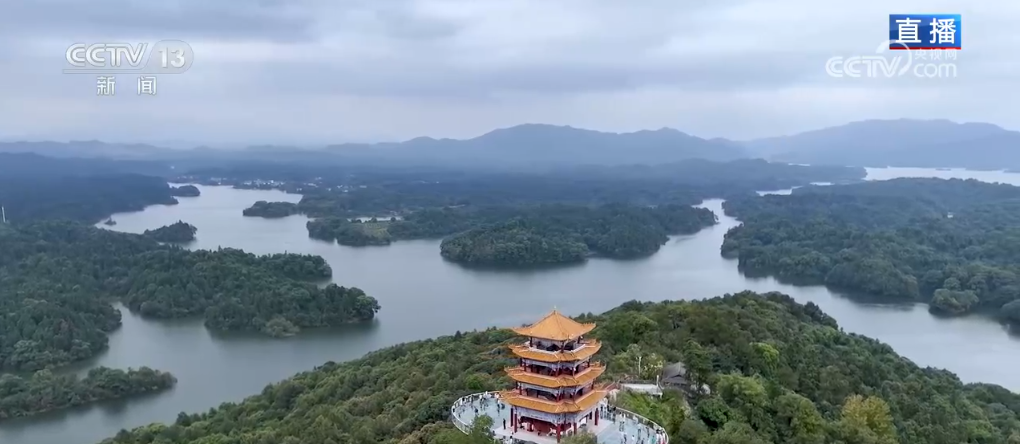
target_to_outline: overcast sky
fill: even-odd
[[[985,121],[1020,130],[1020,2],[1013,0],[946,1],[934,0],[857,0],[844,2],[804,0],[139,0],[0,0],[0,139],[99,139],[109,141],[314,144],[347,141],[401,140],[423,135],[462,138],[521,123],[549,123],[609,131],[629,131],[670,126],[701,137],[750,138],[784,134],[871,118],[946,118],[958,121]],[[962,13],[964,49],[956,56],[957,78],[833,78],[826,75],[825,62],[832,56],[871,55],[887,35],[889,13]],[[119,75],[116,97],[96,97],[96,76],[62,74],[67,46],[77,42],[154,42],[165,39],[188,41],[197,55],[188,73],[158,77],[156,97],[136,95],[136,76]]]

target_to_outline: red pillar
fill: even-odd
[[[557,424],[556,427],[556,438],[557,442],[560,442],[562,426],[562,424]]]

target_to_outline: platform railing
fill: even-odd
[[[456,427],[464,433],[469,433],[471,425],[463,421],[457,417],[457,406],[468,404],[471,399],[480,399],[486,395],[491,395],[493,398],[498,399],[498,391],[487,391],[485,392],[477,393],[465,396],[460,398],[451,406],[450,411],[452,421]]]
[[[632,419],[661,433],[663,438],[661,442],[663,444],[669,444],[669,437],[664,428],[663,428],[653,421],[652,421],[641,415],[619,407],[615,407],[617,414],[621,414],[626,417],[630,417]]]
[[[466,434],[470,432],[471,425],[460,419],[457,415],[457,406],[469,404],[471,400],[480,399],[486,395],[491,395],[493,399],[498,399],[499,391],[487,391],[464,396],[457,400],[450,409],[451,420],[457,429]],[[669,437],[664,428],[647,418],[643,416],[625,409],[614,406],[617,415],[629,418],[656,431],[661,433],[662,439],[661,444],[669,444]],[[530,443],[526,441],[515,439],[514,443]]]

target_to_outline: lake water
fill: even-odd
[[[162,322],[146,321],[124,310],[123,327],[111,335],[109,351],[77,368],[101,365],[116,368],[147,366],[172,372],[180,381],[172,391],[0,423],[0,444],[92,444],[121,430],[155,422],[172,422],[180,411],[196,412],[257,393],[266,385],[329,361],[349,360],[388,345],[495,325],[510,326],[532,321],[555,307],[566,313],[602,312],[629,300],[697,299],[745,290],[786,292],[801,302],[814,302],[836,319],[845,330],[880,339],[920,365],[948,368],[966,381],[992,382],[1020,391],[1020,376],[1011,362],[1020,360],[1020,339],[1009,336],[999,324],[980,317],[944,319],[931,316],[923,304],[878,305],[855,302],[820,286],[793,286],[768,278],[749,278],[738,273],[736,261],[723,259],[718,253],[724,233],[739,222],[722,214],[720,200],[710,200],[702,204],[720,216],[720,223],[694,235],[674,237],[659,252],[648,258],[630,261],[594,259],[577,266],[531,271],[491,271],[467,269],[445,261],[439,256],[439,241],[405,241],[382,247],[354,248],[308,239],[302,215],[273,220],[243,217],[240,211],[259,200],[296,202],[300,196],[276,192],[200,186],[202,197],[181,198],[178,206],[154,206],[140,212],[114,215],[116,231],[139,232],[182,220],[198,227],[197,238],[190,248],[233,247],[256,253],[292,252],[322,255],[333,268],[335,283],[360,287],[378,299],[382,308],[374,325],[308,333],[284,340],[248,335],[217,335],[206,330],[200,321]],[[878,180],[904,176],[966,177],[1020,184],[1020,173],[896,169],[869,169],[869,178]]]

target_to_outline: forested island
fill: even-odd
[[[196,186],[192,185],[184,185],[176,187],[171,187],[170,191],[173,196],[180,197],[197,197],[201,195],[200,190]]]
[[[716,217],[710,210],[682,205],[668,205],[656,207],[637,207],[619,204],[613,204],[595,208],[563,205],[550,205],[521,210],[520,214],[507,222],[473,228],[461,234],[445,239],[441,245],[441,256],[452,261],[480,265],[513,266],[566,263],[580,261],[593,254],[613,258],[632,258],[646,256],[655,252],[668,240],[668,234],[689,234],[716,223]]]
[[[396,222],[396,218],[388,221],[380,221],[374,218],[367,221],[363,221],[359,219],[350,219],[331,217],[309,220],[306,225],[310,238],[328,241],[337,241],[340,245],[353,246],[388,245],[395,239],[390,230]],[[399,228],[394,231],[400,234]],[[414,237],[406,237],[410,239]]]
[[[171,245],[161,245],[156,239],[174,242],[193,235],[195,227],[181,222],[141,235],[114,232],[90,226],[117,212],[143,209],[145,205],[177,203],[165,179],[121,172],[135,168],[136,164],[98,159],[54,159],[36,155],[0,153],[0,200],[5,206],[9,222],[0,227],[0,371],[35,371],[89,358],[107,347],[107,334],[121,326],[121,314],[111,304],[119,301],[132,310],[153,318],[203,317],[210,329],[255,331],[274,336],[288,336],[302,329],[333,326],[373,319],[380,305],[360,289],[332,284],[321,289],[315,284],[332,277],[332,270],[321,257],[295,254],[254,255],[233,249],[190,251]]]
[[[243,215],[248,217],[281,218],[300,213],[297,204],[289,202],[277,202],[257,201],[250,207],[243,210]]]
[[[1020,321],[1020,187],[967,180],[917,179],[898,179],[842,186],[802,188],[787,196],[767,196],[726,201],[726,212],[744,221],[743,225],[728,232],[721,251],[725,256],[738,257],[741,266],[787,277],[807,279],[891,299],[927,301],[934,312],[955,315],[976,311],[991,311],[1012,322]]]
[[[272,182],[289,192],[300,191],[303,195],[299,203],[259,201],[243,211],[245,216],[275,218],[301,213],[312,218],[306,225],[310,237],[349,246],[387,245],[397,240],[457,237],[445,241],[440,253],[451,261],[481,265],[514,266],[576,262],[592,255],[620,258],[642,257],[658,250],[670,234],[688,234],[716,223],[709,210],[689,208],[707,198],[752,195],[757,190],[803,185],[816,181],[846,182],[861,179],[865,171],[856,168],[795,166],[748,160],[725,162],[691,160],[673,164],[644,167],[579,167],[544,174],[504,173],[487,174],[431,172],[341,174],[314,169],[259,172],[277,179]],[[267,184],[265,179],[248,179],[255,172],[216,170],[215,175]],[[673,220],[666,222],[648,214],[669,212]],[[385,215],[368,221],[358,219],[366,215]]]
[[[198,229],[194,226],[179,220],[178,222],[155,229],[151,230],[145,230],[143,235],[159,242],[172,243],[187,243],[195,240],[195,234]]]
[[[170,374],[145,367],[137,369],[119,370],[102,367],[90,369],[85,377],[80,379],[73,374],[57,375],[48,370],[41,370],[28,377],[24,377],[11,374],[0,374],[0,420],[26,416],[100,401],[120,398],[143,393],[162,391],[173,387],[177,380]]]
[[[330,217],[311,220],[306,224],[310,237],[351,246],[386,245],[395,240],[406,239],[437,238],[462,233],[441,243],[441,254],[449,260],[473,264],[518,266],[573,262],[594,254],[618,258],[631,258],[655,253],[667,239],[667,235],[692,233],[716,223],[716,218],[710,210],[682,205],[665,205],[657,207],[640,207],[622,204],[612,204],[595,207],[559,204],[531,206],[493,206],[481,207],[465,206],[423,210],[410,213],[403,218],[380,221],[374,218],[367,221]]]
[[[295,254],[256,255],[233,249],[191,251],[161,244],[142,235],[119,233],[70,222],[48,222],[0,226],[0,297],[0,311],[9,321],[0,323],[0,369],[34,370],[88,358],[107,346],[107,334],[120,326],[120,313],[110,305],[118,299],[130,309],[152,318],[181,318],[201,316],[209,328],[221,330],[251,330],[282,337],[298,330],[371,320],[379,308],[377,301],[359,289],[330,285],[322,289],[310,282],[329,278],[332,270],[321,257]]]
[[[614,203],[626,203],[640,206],[672,204],[696,205],[706,198],[724,198],[762,190],[781,189],[821,182],[839,183],[864,179],[866,172],[861,168],[791,165],[754,160],[723,162],[690,160],[673,164],[625,167],[579,167],[531,173],[449,171],[438,169],[381,171],[370,168],[354,170],[337,167],[324,168],[311,166],[282,168],[278,165],[254,166],[198,171],[182,180],[200,180],[204,177],[213,177],[233,184],[254,180],[275,179],[276,187],[303,194],[298,204],[283,202],[257,203],[245,211],[245,215],[269,217],[301,213],[313,218],[334,217],[348,219],[366,216],[403,215],[422,210],[467,206],[477,207],[561,204],[596,206]]]
[[[0,153],[0,205],[4,206],[7,222],[17,223],[48,219],[68,219],[93,224],[108,218],[113,213],[133,211],[139,211],[150,205],[174,205],[179,202],[172,195],[170,186],[162,178],[129,173],[118,172],[114,162],[83,159],[54,159],[32,154]]]
[[[567,229],[557,229],[545,231],[532,220],[516,219],[493,226],[474,229],[462,234],[444,240],[441,244],[441,255],[451,261],[470,264],[497,266],[516,266],[556,264],[584,261],[590,253],[587,244],[575,233]]]
[[[919,367],[876,340],[842,332],[836,322],[813,304],[801,305],[784,295],[745,293],[707,300],[652,303],[629,302],[601,316],[585,315],[578,320],[599,323],[594,333],[604,344],[596,358],[608,364],[607,380],[656,375],[663,364],[683,360],[694,383],[711,386],[711,393],[692,394],[687,409],[683,399],[670,393],[662,399],[625,397],[619,402],[665,427],[673,442],[703,444],[829,444],[939,444],[1020,442],[1020,396],[989,384],[964,384],[949,371]],[[173,424],[155,424],[119,433],[102,444],[271,442],[286,444],[357,443],[483,444],[457,431],[449,421],[449,406],[461,395],[511,386],[502,369],[515,362],[506,345],[520,339],[508,330],[492,329],[391,346],[345,364],[330,363],[269,386],[241,403],[226,403],[205,413],[181,414]]]

